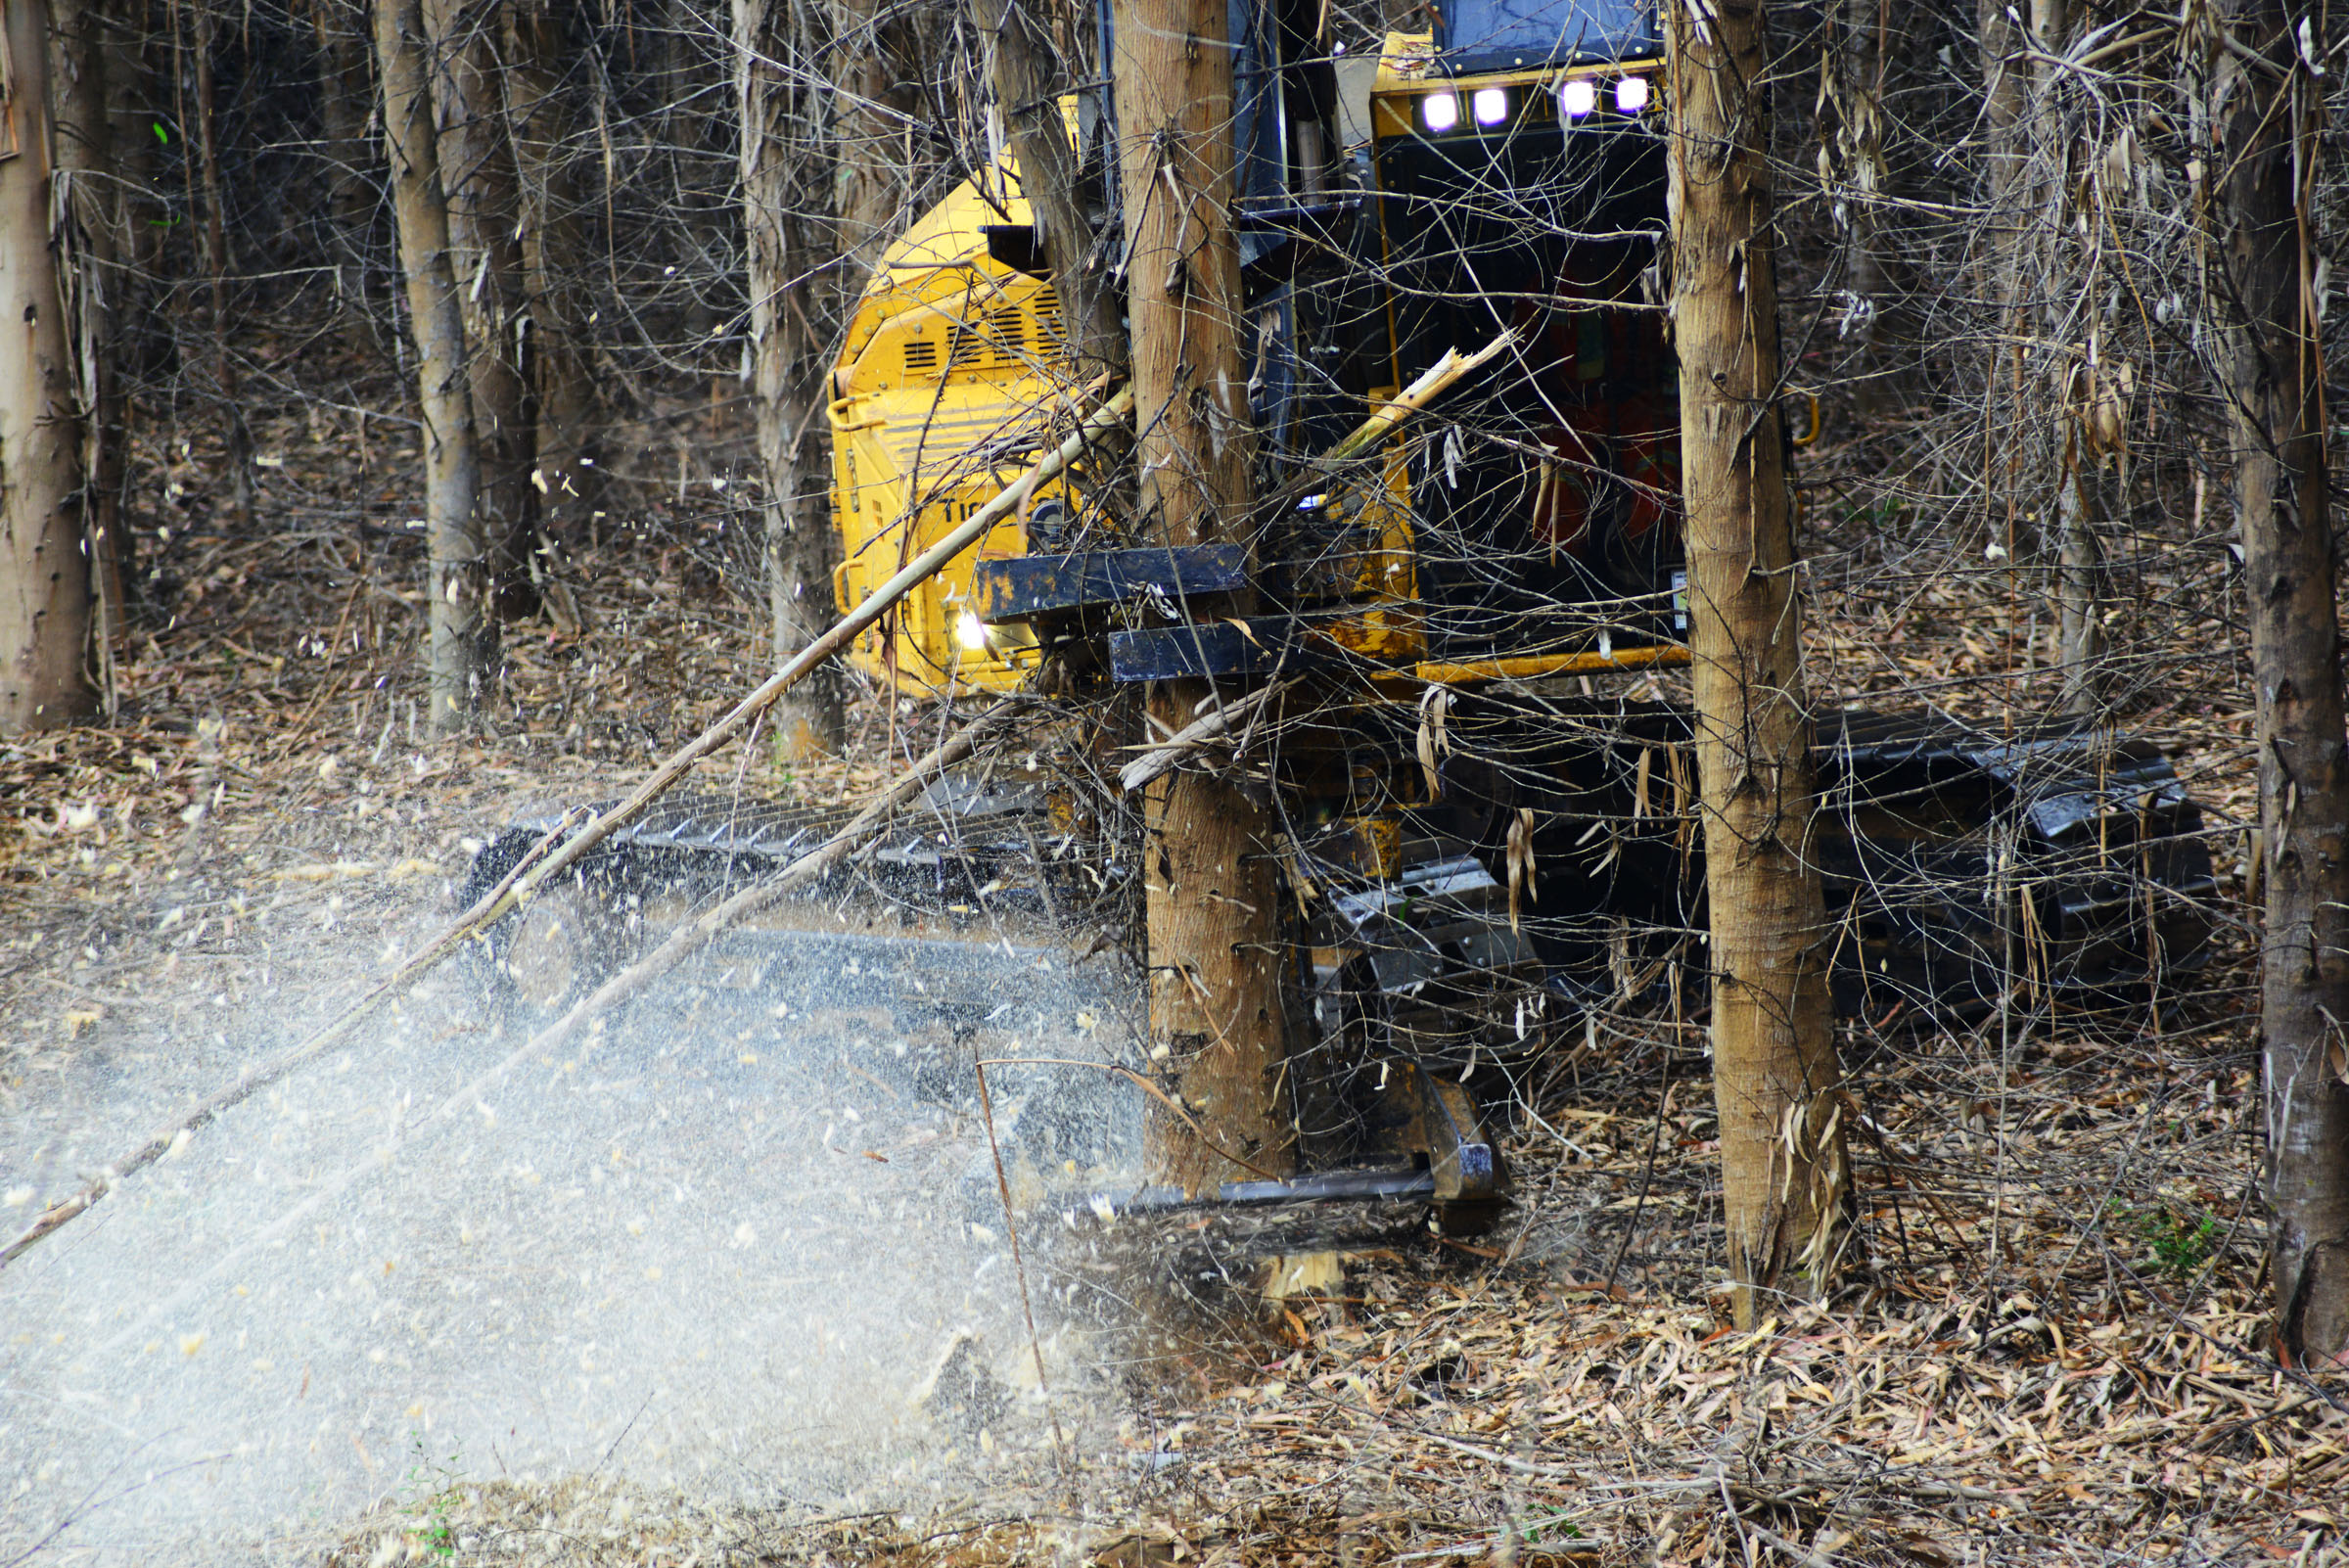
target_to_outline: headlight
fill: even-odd
[[[1587,116],[1594,111],[1597,101],[1597,85],[1594,79],[1588,77],[1573,77],[1562,81],[1558,89],[1558,97],[1561,114],[1572,120]]]
[[[1457,127],[1460,119],[1460,105],[1456,94],[1447,92],[1428,95],[1421,100],[1421,110],[1423,124],[1428,131],[1439,134],[1449,132]]]
[[[1481,126],[1492,126],[1504,122],[1508,116],[1508,98],[1505,90],[1497,87],[1488,87],[1476,90],[1472,99],[1472,110],[1476,122]]]
[[[1620,113],[1635,115],[1644,110],[1649,103],[1651,88],[1647,77],[1629,74],[1618,81],[1615,90],[1615,106]]]
[[[965,611],[960,616],[956,623],[956,638],[962,649],[972,652],[984,651],[988,644],[987,627],[973,612]]]

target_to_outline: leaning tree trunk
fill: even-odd
[[[432,43],[433,82],[454,271],[462,297],[473,421],[480,465],[480,504],[496,614],[503,622],[523,619],[538,608],[533,556],[538,531],[533,471],[535,424],[523,369],[519,329],[525,313],[520,198],[512,144],[507,133],[492,7],[459,0],[425,0],[424,13]]]
[[[823,490],[804,496],[801,455],[813,420],[822,417],[823,369],[806,309],[794,308],[786,294],[805,272],[812,248],[800,241],[799,227],[810,194],[807,164],[814,143],[806,121],[817,106],[803,102],[792,83],[807,75],[810,51],[798,48],[793,20],[804,10],[784,0],[732,0],[757,438],[764,482],[764,532],[774,659],[778,667],[809,644],[833,620],[831,572],[838,551]],[[834,679],[806,680],[776,703],[773,715],[776,756],[787,763],[836,750],[842,737],[841,690]]]
[[[430,633],[428,660],[431,724],[436,733],[454,733],[468,727],[492,671],[498,631],[491,610],[489,567],[479,507],[480,471],[468,380],[462,305],[451,262],[448,212],[439,170],[437,127],[427,81],[427,41],[420,0],[377,0],[375,35],[399,251],[416,354],[425,463]]]
[[[0,735],[65,724],[88,712],[93,693],[86,673],[92,588],[77,499],[81,482],[76,382],[51,240],[51,113],[48,76],[50,9],[45,0],[9,0],[0,10],[12,73],[7,113],[0,123],[0,310],[22,329],[0,334]]]
[[[2267,853],[2261,1024],[2265,1072],[2269,1196],[2274,1218],[2270,1268],[2280,1352],[2298,1365],[2349,1360],[2349,792],[2326,447],[2323,354],[2317,325],[2310,198],[2326,100],[2291,41],[2292,16],[2279,0],[2236,0],[2226,24],[2256,64],[2220,54],[2211,68],[2223,130],[2215,253],[2223,272],[2212,295],[2225,332],[2220,370],[2232,409],[2234,483],[2253,652],[2263,838]]]
[[[1777,396],[1780,361],[1767,129],[1765,25],[1761,5],[1712,7],[1702,29],[1676,4],[1672,76],[1673,323],[1680,361],[1690,635],[1711,932],[1712,1026],[1728,1255],[1736,1321],[1748,1326],[1771,1295],[1816,1295],[1828,1282],[1847,1242],[1851,1202],[1825,958],[1824,899],[1810,837],[1815,803],[1811,721],[1804,702],[1794,543]]]
[[[1028,201],[1082,378],[1125,366],[1126,346],[1114,291],[1079,196],[1077,154],[1068,135],[1060,106],[1061,85],[1041,21],[1033,10],[1012,0],[971,0],[971,14],[986,47],[991,85],[1020,170],[1022,192]]]
[[[1237,250],[1228,224],[1235,184],[1232,141],[1233,70],[1225,0],[1126,0],[1116,12],[1114,74],[1128,240],[1131,357],[1145,527],[1165,545],[1248,541],[1254,446],[1238,331],[1243,305]],[[1214,773],[1176,770],[1149,786],[1144,805],[1144,874],[1152,1054],[1217,1149],[1154,1105],[1144,1140],[1150,1177],[1193,1192],[1244,1175],[1219,1148],[1276,1175],[1293,1165],[1294,1142],[1279,1100],[1284,1033],[1279,985],[1279,915],[1267,816],[1234,783]],[[1149,713],[1172,733],[1219,695],[1205,679],[1154,685]]]

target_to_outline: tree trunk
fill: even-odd
[[[2055,521],[2054,604],[2063,708],[2083,717],[2098,717],[2106,707],[2104,649],[2099,603],[2102,530],[2107,518],[2098,455],[2090,435],[2097,398],[2097,366],[2043,353],[2048,387],[2040,398],[2018,410],[2018,432],[2050,446],[2046,488]],[[2048,54],[2068,47],[2075,24],[2070,0],[2031,0],[2032,30],[2040,46],[2031,56],[2029,194],[2025,207],[2031,225],[2030,240],[2015,271],[2015,305],[2020,317],[2023,292],[2035,281],[2044,300],[2038,323],[2024,325],[2022,336],[2057,341],[2071,297],[2096,285],[2068,240],[2075,183],[2069,176],[2070,136],[2058,102],[2059,76]],[[2044,417],[2051,406],[2066,409],[2054,422]],[[2092,324],[2099,313],[2092,303],[2087,314]]]
[[[2291,18],[2280,0],[2236,0],[2227,25],[2262,65],[2219,54],[2212,67],[2223,135],[2214,253],[2225,274],[2212,294],[2225,331],[2220,369],[2233,411],[2234,497],[2243,543],[2245,598],[2252,627],[2262,823],[2267,854],[2261,1018],[2266,1088],[2269,1197],[2274,1217],[2270,1268],[2280,1352],[2295,1365],[2349,1360],[2349,795],[2324,416],[2324,362],[2317,330],[2309,200],[2325,110],[2322,84],[2310,78],[2291,39]]]
[[[529,315],[527,362],[537,407],[535,484],[540,487],[542,520],[551,531],[567,536],[591,514],[601,496],[594,457],[600,431],[600,405],[594,382],[591,293],[584,283],[590,259],[576,173],[577,162],[569,146],[575,105],[561,74],[568,54],[563,17],[545,0],[509,0],[504,10],[509,38],[506,100],[523,203],[523,269]]]
[[[51,105],[49,99],[50,8],[45,0],[9,0],[0,10],[12,73],[7,113],[0,122],[0,311],[23,329],[0,334],[0,735],[63,725],[88,712],[93,694],[86,672],[92,595],[78,498],[81,483],[77,387],[51,234]]]
[[[2067,131],[2058,95],[2065,82],[2047,53],[2067,46],[2075,26],[2070,0],[2030,0],[2028,33],[2017,27],[2007,0],[1985,0],[1979,15],[1985,76],[1993,247],[1990,270],[2005,347],[1992,365],[1993,461],[1988,491],[2004,510],[1992,523],[2003,546],[2036,551],[2047,576],[2063,710],[2089,718],[2101,715],[2108,703],[2100,602],[2107,483],[2092,433],[2098,368],[2061,350],[2025,353],[2024,344],[2058,344],[2082,331],[2069,306],[2080,291],[2093,288],[2067,239],[2072,208]]]
[[[227,472],[230,514],[240,527],[252,524],[254,490],[251,438],[232,351],[227,280],[230,267],[225,224],[224,200],[217,150],[212,61],[213,20],[209,5],[196,4],[194,56],[199,163],[203,189],[203,260],[208,282],[214,353],[214,389],[226,429],[224,462]]]
[[[1746,1326],[1780,1293],[1815,1296],[1826,1285],[1847,1244],[1851,1198],[1825,961],[1823,895],[1809,837],[1815,803],[1810,721],[1804,699],[1794,546],[1777,392],[1780,359],[1767,127],[1765,23],[1761,6],[1713,8],[1701,32],[1676,5],[1672,74],[1673,326],[1680,360],[1690,635],[1711,932],[1712,1026],[1728,1255],[1737,1322]]]
[[[834,208],[842,265],[838,280],[839,298],[852,305],[903,221],[908,194],[898,115],[913,108],[897,93],[882,31],[885,8],[871,0],[833,0],[833,37],[824,53],[831,91],[829,162],[834,175]]]
[[[1054,69],[1050,43],[1036,16],[1013,0],[971,0],[971,14],[985,45],[995,103],[1001,112],[1062,313],[1082,378],[1125,367],[1126,348],[1118,306],[1078,192],[1078,161],[1060,111],[1061,73]]]
[[[430,636],[428,662],[431,723],[436,733],[452,734],[469,726],[492,669],[498,629],[489,601],[489,572],[478,501],[480,476],[467,369],[462,306],[451,262],[448,212],[438,164],[438,140],[427,78],[427,38],[420,0],[378,0],[375,32],[399,253],[416,353],[426,482]]]
[[[1117,10],[1113,67],[1129,258],[1128,297],[1144,527],[1167,545],[1248,541],[1254,442],[1238,336],[1243,300],[1229,216],[1233,199],[1233,70],[1225,0],[1127,0]],[[1270,1173],[1293,1165],[1293,1141],[1279,1096],[1284,1036],[1279,988],[1281,934],[1267,820],[1235,784],[1212,773],[1175,771],[1149,786],[1144,805],[1144,877],[1153,1058],[1216,1145]],[[1144,1139],[1149,1177],[1195,1192],[1247,1174],[1154,1105]],[[1152,688],[1148,711],[1172,732],[1218,695],[1206,680],[1178,680]]]
[[[96,624],[92,646],[106,713],[113,718],[118,695],[115,667],[127,649],[125,589],[130,554],[123,523],[125,406],[116,367],[118,292],[125,283],[131,252],[128,204],[114,167],[105,7],[89,3],[69,9],[53,29],[50,79],[58,171],[66,186],[58,247],[67,318],[65,323],[75,372],[80,472],[87,482],[81,505]]]
[[[538,609],[532,558],[537,533],[533,484],[535,422],[523,372],[520,332],[525,310],[519,194],[514,154],[506,126],[496,46],[495,1],[425,0],[424,13],[432,43],[434,88],[454,271],[461,292],[473,420],[480,466],[479,498],[496,613],[501,621],[520,620]]]
[[[1896,329],[1893,317],[1901,311],[1894,270],[1884,255],[1883,208],[1886,168],[1882,146],[1887,14],[1882,0],[1843,0],[1830,11],[1839,36],[1822,61],[1822,140],[1832,122],[1832,161],[1839,186],[1833,210],[1843,226],[1843,318],[1838,331],[1856,349],[1855,404],[1865,419],[1893,412],[1905,401],[1913,378],[1886,362],[1908,332]]]
[[[823,485],[806,494],[802,454],[813,421],[822,417],[826,373],[806,307],[795,308],[786,292],[807,271],[811,250],[801,231],[808,202],[807,165],[813,150],[806,114],[812,107],[796,101],[793,81],[805,78],[813,51],[795,47],[787,0],[732,0],[757,439],[765,483],[764,532],[774,660],[778,668],[813,640],[834,619],[831,575],[838,551]],[[788,763],[836,750],[843,732],[839,685],[829,675],[803,682],[776,704],[773,718],[777,759]]]
[[[365,15],[351,0],[312,0],[312,24],[317,53],[321,115],[321,154],[327,165],[328,214],[338,299],[345,314],[345,334],[354,345],[366,342],[369,332],[365,294],[365,267],[376,203],[366,174],[372,162],[369,134],[371,80]]]

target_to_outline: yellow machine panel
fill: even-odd
[[[890,248],[857,308],[834,379],[828,415],[834,435],[834,515],[844,554],[834,585],[842,609],[848,609],[1018,476],[1052,411],[1067,406],[1067,356],[1057,299],[1049,285],[991,259],[983,225],[1030,220],[1008,161],[980,186],[967,180]],[[850,662],[876,680],[908,693],[1013,689],[1036,659],[1033,641],[1020,626],[983,626],[968,602],[973,568],[980,559],[1021,556],[1029,547],[1025,517],[1009,519],[919,589],[853,647]],[[1041,488],[1031,507],[1069,502],[1064,485]]]

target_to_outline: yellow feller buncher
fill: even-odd
[[[1702,979],[1706,913],[1689,715],[1653,679],[1683,664],[1676,372],[1662,306],[1669,105],[1652,9],[1629,0],[1451,0],[1433,32],[1391,34],[1374,59],[1334,53],[1319,33],[1326,7],[1236,0],[1235,201],[1262,505],[1253,544],[1170,548],[1133,536],[1130,463],[1104,445],[1038,490],[854,644],[851,662],[887,693],[1044,693],[1106,713],[1121,686],[1205,676],[1222,700],[1193,727],[1196,755],[1244,756],[1284,824],[1289,1071],[1301,1176],[1206,1195],[1230,1208],[1341,1199],[1440,1207],[1454,1224],[1491,1213],[1507,1181],[1484,1113],[1546,1040],[1583,1039],[1602,1010],[1654,1003]],[[1870,1018],[1974,1012],[2015,995],[2085,1003],[2144,995],[2203,961],[2212,877],[2198,810],[2151,747],[2076,727],[1991,735],[1950,718],[1837,713],[1819,720],[1820,811],[1810,840],[1826,883],[1836,1001]],[[1008,159],[959,186],[890,248],[854,313],[830,386],[840,600],[846,609],[989,502],[1087,407],[1018,173]],[[1068,927],[1129,896],[1132,867],[1047,762],[944,780],[920,818],[788,932],[743,933],[739,971],[761,1003],[888,1014],[932,1090],[960,1093],[972,1030],[998,1016]],[[762,873],[817,830],[810,815],[731,799],[681,802],[625,831],[498,938],[515,986],[548,1003],[717,884]],[[1118,234],[1113,104],[1098,90],[1068,106],[1101,231]],[[1029,1165],[1092,1180],[1114,1159],[1118,1130],[1036,1114]],[[482,854],[475,878],[492,882],[546,824],[521,821]],[[1125,781],[1181,759],[1127,746]],[[1112,1006],[1133,982],[1105,974],[1084,994]],[[1241,593],[1247,616],[1202,610]]]

